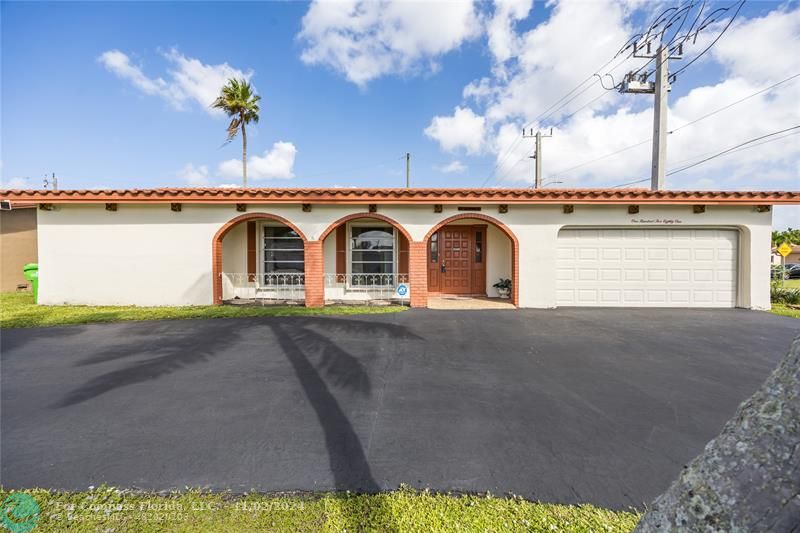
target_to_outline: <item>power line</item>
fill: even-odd
[[[655,60],[657,64],[653,71],[645,73],[644,80],[664,64],[674,50],[682,52],[683,43],[689,40],[693,34],[695,40],[701,31],[712,23],[714,14],[727,12],[732,6],[715,10],[704,19],[699,28],[695,28],[706,7],[706,0],[704,0],[691,26],[685,35],[679,35],[697,2],[689,0],[682,5],[666,9],[655,18],[646,32],[629,39],[619,52],[602,66],[591,76],[586,78],[558,100],[553,103],[538,116],[524,125],[522,130],[534,123],[547,120],[589,90],[594,84],[585,85],[597,75],[602,87],[607,90],[602,82],[602,76],[597,74],[621,56],[626,49],[633,47],[631,53],[623,57],[622,61],[608,71],[621,67],[630,57],[637,57],[637,42],[647,46],[649,52],[652,41],[656,39],[662,42],[660,49],[666,47],[668,51],[662,59],[654,56],[628,76],[640,72]],[[730,27],[746,0],[737,0],[738,8],[718,36],[699,54],[672,76],[663,72],[664,77],[674,78],[708,51]],[[493,178],[519,144],[522,138],[518,135],[508,148],[504,150],[497,162],[482,183],[482,188]],[[604,96],[600,95],[558,121],[559,124],[572,117],[578,112]],[[677,21],[681,21],[666,43],[663,44],[665,34]],[[518,161],[502,173],[500,177],[504,176],[520,162]]]
[[[797,78],[800,77],[800,73],[797,73],[774,84],[758,91],[738,100],[700,117],[690,122],[680,126],[670,131],[669,133],[673,133],[725,110],[749,99],[768,91],[782,84]]]
[[[741,0],[736,10],[730,18],[727,24],[715,39],[699,54],[677,71],[672,74],[673,79],[696,61],[711,49],[728,30],[738,15],[746,0]]]
[[[800,77],[800,73],[797,73],[771,85],[733,102],[697,118],[668,132],[671,134],[708,118],[754,97],[769,91],[783,84]],[[600,156],[571,167],[553,173],[552,176],[557,176],[563,179],[567,173],[590,164],[624,152],[650,142],[653,138],[649,138],[639,142]]]
[[[713,150],[698,154],[673,162],[673,165],[680,165],[687,162],[694,161],[709,155],[715,154],[717,150]],[[734,153],[743,150],[751,148],[769,142],[778,140],[798,133],[799,132],[792,132],[780,137],[771,138],[761,142],[761,143],[752,144],[744,147],[733,150],[729,153]]]
[[[554,172],[551,176],[562,178],[562,179],[566,177],[564,174],[590,164],[632,149],[650,142],[653,139],[649,138],[635,144],[627,146],[615,151],[598,157],[558,172]]]
[[[601,66],[591,75],[586,78],[567,93],[544,110],[535,118],[525,123],[522,128],[522,131],[533,124],[550,117],[591,88],[595,84],[591,84],[581,89],[586,83],[595,79],[597,72],[602,72],[606,67],[617,59],[620,55],[619,53],[613,57]],[[484,180],[481,185],[482,188],[493,178],[495,173],[499,169],[512,153],[522,139],[522,135],[518,135],[508,148],[502,152],[504,153]],[[610,72],[620,67],[629,59],[634,55],[631,53],[625,57],[615,66],[610,69]],[[578,109],[577,112],[593,102],[591,102]],[[517,162],[509,168],[515,167],[518,163]],[[573,94],[578,90],[578,94]]]
[[[727,149],[694,163],[669,172],[668,175],[679,173],[688,169],[729,153],[736,150],[736,149],[760,140],[793,130],[800,129],[800,125],[792,127],[767,134],[754,138]]]
[[[751,148],[779,140],[798,134],[799,132],[792,133],[775,138],[770,138],[778,135],[800,129],[800,125],[777,131],[753,138],[721,151],[690,164],[667,172],[667,176],[679,173],[717,158],[746,149]],[[611,188],[617,188],[644,182],[649,180],[649,177],[643,179],[635,180],[612,186]],[[751,144],[764,139],[769,139],[761,143]]]

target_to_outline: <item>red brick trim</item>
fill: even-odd
[[[434,233],[444,226],[457,220],[466,219],[476,219],[485,221],[492,224],[500,230],[511,240],[512,246],[512,292],[511,299],[513,305],[519,306],[519,241],[513,232],[502,222],[490,216],[479,213],[470,212],[453,215],[437,223],[426,235],[423,241],[424,247],[424,256],[427,260],[427,248],[429,240]],[[427,301],[427,268],[425,271],[425,297]],[[413,296],[415,292],[413,281],[412,284],[412,307],[413,305]]]
[[[213,302],[216,306],[222,304],[222,260],[223,256],[222,249],[222,241],[224,237],[232,228],[238,224],[250,221],[259,220],[270,220],[275,221],[290,227],[307,243],[307,240],[303,232],[292,223],[283,217],[266,213],[249,213],[233,218],[226,223],[217,231],[212,240],[212,285]]]
[[[410,241],[413,239],[404,227],[390,217],[377,213],[370,213],[356,213],[345,216],[332,223],[320,236],[318,240],[323,242],[329,234],[339,226],[351,220],[364,218],[380,220],[390,224],[397,229]]]
[[[324,306],[324,270],[323,243],[320,239],[319,241],[306,241],[304,248],[305,274],[305,307],[320,307]]]
[[[411,241],[409,244],[409,281],[411,289],[410,303],[412,307],[427,307],[428,297],[427,270],[428,266],[427,261],[427,241]]]

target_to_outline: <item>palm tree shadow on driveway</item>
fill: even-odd
[[[55,407],[63,408],[90,400],[119,388],[154,379],[179,371],[183,368],[210,360],[248,331],[265,327],[270,330],[298,379],[300,385],[316,415],[323,432],[335,489],[374,493],[381,490],[371,471],[362,442],[331,389],[345,389],[370,398],[373,390],[369,375],[360,359],[339,346],[332,338],[345,335],[351,338],[364,338],[375,344],[382,342],[391,344],[401,340],[422,340],[404,326],[373,320],[359,320],[334,318],[294,317],[281,318],[205,321],[202,341],[179,326],[175,332],[176,323],[165,323],[136,330],[134,338],[79,360],[78,367],[134,358],[127,366],[95,377],[65,396]],[[151,355],[143,360],[142,354]]]

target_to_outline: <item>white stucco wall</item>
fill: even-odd
[[[239,215],[232,205],[184,204],[181,212],[172,212],[167,205],[120,204],[117,212],[105,211],[103,204],[93,205],[61,205],[55,211],[39,211],[40,303],[48,303],[161,305],[208,304],[212,303],[211,242],[215,233],[223,224]],[[759,213],[751,206],[708,206],[705,213],[693,214],[691,206],[642,206],[639,214],[629,215],[625,205],[611,206],[576,205],[574,214],[564,214],[560,205],[511,205],[508,213],[499,214],[495,205],[484,205],[482,213],[502,221],[516,235],[520,245],[520,307],[555,307],[556,246],[561,227],[585,226],[654,227],[730,227],[740,230],[740,245],[738,306],[769,309],[769,268],[771,212]],[[336,205],[314,205],[311,212],[303,212],[299,205],[248,205],[248,213],[263,212],[281,216],[293,222],[311,240],[316,240],[332,222],[348,214],[366,212],[366,206]],[[436,223],[458,213],[456,206],[444,206],[443,213],[435,213],[430,205],[379,205],[378,212],[395,220],[406,228],[414,240],[421,240]],[[510,264],[500,264],[498,257],[510,257],[510,253],[497,254],[500,233],[490,226],[487,284],[502,276],[510,276]],[[244,255],[223,245],[223,259],[226,263]],[[326,253],[326,270],[335,269],[334,254]],[[324,246],[326,252],[335,246],[329,237]]]

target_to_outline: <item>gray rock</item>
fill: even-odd
[[[800,531],[800,337],[797,337],[785,358],[755,394],[740,405],[736,414],[725,426],[720,434],[706,445],[703,453],[688,464],[666,492],[655,500],[636,528],[635,532],[670,531],[707,531],[711,532],[762,531]]]

